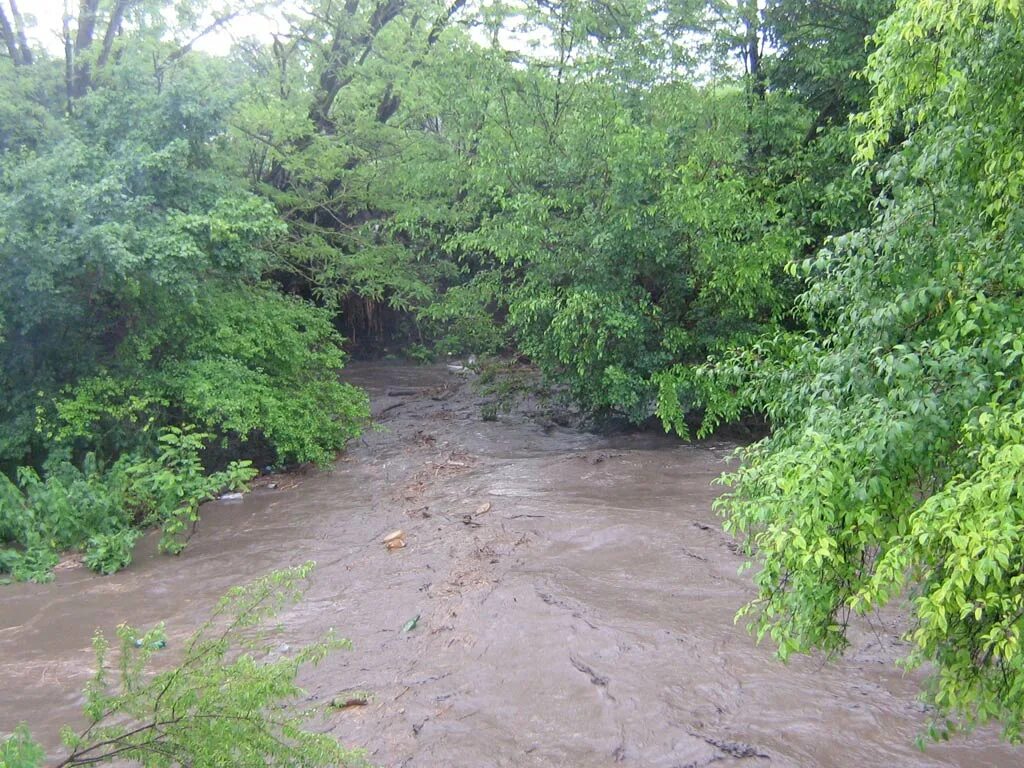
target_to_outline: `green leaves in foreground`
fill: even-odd
[[[127,762],[150,768],[178,765],[211,766],[366,766],[361,753],[344,747],[331,737],[306,729],[316,711],[295,707],[303,692],[294,681],[301,666],[319,663],[330,652],[350,645],[332,633],[283,659],[270,656],[271,636],[264,624],[287,604],[297,601],[314,564],[309,564],[269,574],[247,586],[233,589],[219,602],[211,617],[185,642],[182,659],[170,670],[154,672],[149,661],[164,631],[161,626],[144,633],[126,625],[118,628],[117,661],[110,663],[110,642],[100,633],[94,641],[99,668],[87,687],[84,712],[90,724],[78,734],[67,727],[61,735],[69,753],[58,765],[65,767]],[[44,755],[31,741],[24,726],[0,746],[0,768],[37,768]]]
[[[35,768],[42,765],[45,755],[44,751],[32,738],[27,726],[23,724],[18,726],[10,737],[0,743],[0,768]]]
[[[1019,741],[1024,717],[1024,656],[1020,647],[1024,616],[1024,410],[999,409],[982,414],[964,440],[973,447],[974,472],[957,474],[909,516],[908,529],[879,560],[870,584],[853,602],[854,607],[882,602],[913,578],[919,582],[913,607],[919,622],[909,636],[914,643],[913,664],[936,660],[939,668],[929,692],[932,699],[941,709],[967,712],[970,720],[996,719],[1004,723],[1008,737]]]

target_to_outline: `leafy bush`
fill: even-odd
[[[57,549],[66,549],[76,545],[89,535],[96,533],[107,533],[120,529],[131,522],[130,516],[121,504],[121,495],[125,489],[126,478],[121,475],[122,464],[109,474],[99,468],[94,454],[86,454],[81,470],[68,461],[60,459],[48,462],[44,470],[45,480],[32,468],[21,468],[18,473],[18,481],[24,497],[24,508],[32,512],[38,529],[45,532],[46,539]]]
[[[37,768],[42,765],[45,758],[45,752],[32,738],[29,730],[26,725],[22,724],[15,728],[14,732],[0,743],[0,768]]]
[[[656,376],[676,364],[699,365],[709,354],[782,325],[798,285],[783,268],[802,248],[805,237],[784,189],[795,174],[797,144],[810,114],[789,96],[770,93],[754,112],[739,82],[706,91],[684,84],[651,86],[640,94],[610,83],[597,85],[580,72],[581,84],[555,126],[533,118],[536,101],[558,100],[557,87],[538,71],[507,75],[509,98],[517,103],[503,130],[483,133],[480,157],[472,169],[479,193],[494,200],[474,230],[453,235],[450,247],[490,257],[472,281],[450,290],[426,315],[447,320],[462,340],[488,329],[482,317],[505,314],[516,348],[538,364],[549,380],[566,384],[573,398],[589,412],[622,415],[638,423],[653,415],[658,388]],[[779,157],[761,157],[750,145],[770,141]],[[512,133],[518,137],[515,153],[502,151]]]
[[[223,471],[207,474],[199,456],[210,434],[192,432],[190,428],[167,427],[159,437],[160,451],[157,458],[132,464],[126,471],[133,479],[126,501],[136,509],[144,512],[141,517],[142,523],[160,525],[162,532],[159,547],[161,551],[177,555],[182,551],[198,520],[198,511],[201,503],[214,498],[222,489],[237,490],[244,489],[257,473],[249,461],[234,461]]]
[[[87,567],[103,575],[110,575],[128,566],[131,562],[135,543],[142,534],[138,529],[126,528],[113,533],[100,533],[90,537],[86,545],[84,561]]]
[[[418,317],[425,330],[435,338],[437,351],[443,354],[475,354],[479,356],[493,355],[504,349],[509,343],[507,330],[496,320],[495,313],[506,304],[501,272],[497,270],[478,272],[464,283],[450,286],[436,297],[434,301],[420,310]]]
[[[50,581],[53,577],[53,569],[59,562],[59,557],[56,551],[38,538],[34,536],[23,549],[8,548],[0,549],[0,584],[8,581],[1,576],[6,573],[10,574],[10,578],[16,581],[26,581],[43,582]]]
[[[151,328],[144,339],[131,339],[132,348],[123,355],[117,368],[80,381],[55,401],[56,416],[48,434],[61,443],[90,442],[104,435],[110,451],[139,446],[153,425],[196,423],[222,437],[235,434],[244,443],[258,435],[275,450],[279,461],[328,463],[360,429],[370,414],[365,393],[337,379],[346,358],[327,314],[300,300],[278,295],[264,287],[209,286],[205,295],[162,324]]]
[[[716,410],[723,413],[744,398],[769,414],[775,425],[772,437],[743,451],[744,465],[725,479],[731,490],[719,503],[730,530],[743,536],[757,568],[758,595],[745,609],[758,636],[771,637],[782,656],[818,647],[834,653],[845,647],[848,618],[906,596],[911,604],[910,665],[931,667],[926,696],[935,709],[932,737],[995,719],[1002,723],[1005,737],[1019,742],[1024,728],[1024,576],[1024,498],[1021,493],[1024,458],[1024,272],[1024,179],[1020,74],[1024,65],[1024,19],[1015,3],[902,0],[879,31],[867,76],[874,88],[871,106],[856,122],[863,128],[859,158],[867,164],[884,154],[895,137],[906,136],[893,156],[874,169],[882,186],[871,226],[846,234],[804,264],[809,286],[798,305],[814,334],[779,337],[757,349],[742,351],[705,370],[710,379],[721,372]]]
[[[124,456],[107,471],[100,470],[93,455],[87,455],[81,470],[65,460],[50,462],[42,478],[33,470],[23,468],[19,473],[20,488],[0,474],[0,573],[8,573],[16,580],[49,580],[60,551],[84,548],[86,565],[106,575],[129,565],[140,527],[159,526],[162,531],[159,550],[176,554],[183,549],[198,519],[198,506],[225,489],[242,490],[256,474],[249,461],[233,461],[225,470],[208,474],[199,458],[210,435],[187,428],[168,427],[158,435],[159,453],[153,460]]]
[[[661,364],[666,364],[670,358],[657,350],[657,310],[639,296],[627,297],[620,293],[606,294],[591,290],[575,289],[557,297],[547,295],[520,299],[513,303],[510,321],[519,333],[521,349],[550,376],[567,381],[572,395],[584,408],[597,413],[619,412],[638,422],[649,416],[653,392],[647,377]]]
[[[81,470],[67,461],[56,458],[47,465],[44,478],[28,467],[18,471],[18,486],[0,474],[0,573],[8,573],[16,580],[48,580],[62,550],[83,546],[90,537],[116,534],[132,525],[132,516],[125,502],[128,480],[123,471],[124,463],[105,473],[99,469],[92,454],[86,456]]]
[[[165,644],[162,625],[143,633],[125,624],[118,628],[117,661],[110,662],[110,643],[101,633],[94,638],[98,670],[86,687],[84,710],[89,725],[79,733],[66,726],[61,735],[68,752],[61,765],[69,767],[127,762],[151,768],[173,765],[350,767],[367,765],[361,752],[344,747],[332,737],[310,731],[306,726],[317,710],[296,708],[303,693],[294,680],[301,667],[319,662],[331,651],[350,647],[348,642],[332,634],[277,660],[269,656],[271,633],[265,624],[287,604],[298,600],[313,563],[298,567],[269,574],[247,586],[230,590],[219,603],[210,618],[185,641],[180,659],[172,668],[153,671],[152,654]],[[23,725],[0,744],[0,765],[4,768],[40,768],[44,756]]]
[[[359,429],[367,413],[364,397],[336,379],[345,359],[329,314],[296,297],[286,296],[264,278],[279,266],[272,249],[286,229],[271,203],[249,192],[243,179],[229,175],[213,160],[235,93],[223,85],[226,61],[192,56],[161,73],[159,85],[137,75],[151,48],[140,40],[126,41],[107,74],[77,100],[73,114],[64,117],[65,99],[45,100],[59,90],[56,82],[36,90],[43,101],[32,113],[49,128],[18,146],[0,147],[0,249],[2,334],[0,340],[0,470],[12,476],[17,465],[41,466],[50,452],[68,446],[78,456],[91,451],[108,463],[124,453],[152,451],[154,432],[162,427],[192,423],[238,445],[250,439],[268,442],[280,461],[329,461]],[[33,77],[44,78],[42,66],[33,69]],[[45,120],[47,108],[61,119]]]

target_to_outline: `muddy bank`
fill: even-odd
[[[105,579],[69,568],[51,585],[14,585],[0,593],[0,733],[23,721],[52,749],[61,723],[76,721],[82,686],[91,668],[90,638],[97,626],[111,633],[118,623],[167,622],[171,648],[194,628],[224,589],[276,568],[312,559],[320,563],[306,600],[287,614],[282,642],[299,643],[335,626],[356,648],[334,656],[304,679],[311,697],[325,703],[346,688],[371,691],[370,705],[332,713],[325,724],[348,744],[364,746],[379,766],[764,766],[1017,766],[1024,751],[1001,744],[991,730],[919,753],[912,743],[926,716],[916,698],[917,680],[905,677],[893,663],[904,651],[884,620],[858,634],[850,654],[835,665],[804,657],[782,666],[731,620],[736,609],[751,593],[748,577],[736,575],[741,560],[710,508],[730,444],[687,446],[653,435],[600,437],[536,422],[521,414],[483,423],[475,396],[447,370],[362,364],[348,371],[349,380],[370,388],[382,430],[369,433],[333,471],[301,476],[296,487],[258,490],[241,502],[207,504],[197,536],[179,558],[155,557],[152,538],[142,541],[137,562],[127,571]],[[407,548],[388,553],[378,540],[395,527],[407,531]],[[403,634],[402,625],[418,614],[418,628]]]

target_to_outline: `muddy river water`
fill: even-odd
[[[522,414],[483,422],[479,401],[464,379],[441,368],[365,364],[348,369],[348,379],[370,390],[381,429],[366,434],[330,472],[310,472],[249,493],[244,500],[206,504],[198,532],[180,558],[156,557],[154,537],[143,539],[130,569],[105,579],[78,567],[61,569],[54,584],[0,587],[0,734],[24,720],[55,755],[62,723],[80,724],[81,689],[91,670],[94,629],[167,622],[170,655],[226,589],[275,569],[313,559],[319,563],[306,599],[286,614],[282,643],[303,643],[334,626],[355,645],[303,676],[311,700],[328,702],[339,690],[371,691],[370,705],[331,712],[323,724],[348,745],[365,747],[374,765],[470,768],[536,766],[681,768],[685,766],[1016,766],[1024,764],[1024,749],[1001,744],[994,729],[920,752],[913,743],[928,715],[916,698],[919,682],[895,666],[904,652],[891,616],[856,629],[850,653],[836,663],[801,657],[783,665],[733,622],[734,611],[751,595],[749,576],[736,573],[743,560],[711,509],[732,445],[716,442],[688,445],[651,435],[598,436],[539,423]],[[396,527],[406,531],[407,548],[388,552],[379,540]],[[403,634],[402,626],[418,614],[418,627]]]

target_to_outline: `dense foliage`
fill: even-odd
[[[216,140],[226,127],[226,113],[234,96],[213,84],[228,75],[225,62],[188,58],[146,77],[146,50],[141,39],[137,51],[126,44],[105,82],[75,101],[73,115],[62,120],[43,114],[33,139],[9,143],[0,159],[2,230],[4,337],[2,350],[6,397],[3,404],[0,461],[9,465],[46,456],[52,441],[100,450],[107,457],[146,445],[145,426],[192,422],[245,441],[258,431],[283,460],[324,460],[351,436],[362,409],[357,395],[334,379],[344,360],[328,316],[304,302],[283,298],[262,280],[274,265],[264,246],[284,230],[272,207],[216,167]],[[42,73],[7,67],[12,82],[35,77],[50,85]]]
[[[859,158],[873,174],[877,159],[893,147],[892,157],[876,164],[881,190],[870,225],[837,238],[803,266],[809,286],[797,306],[814,335],[773,339],[702,371],[721,418],[744,404],[766,409],[775,425],[772,437],[746,450],[744,467],[726,480],[734,488],[722,503],[730,529],[743,533],[757,561],[759,597],[748,606],[759,632],[770,634],[782,652],[842,649],[850,611],[867,612],[908,593],[913,617],[911,665],[933,664],[928,696],[938,710],[934,734],[996,718],[1011,739],[1019,739],[1024,718],[1024,659],[1019,644],[1024,622],[1024,503],[1020,494],[1024,457],[1024,340],[1023,208],[1021,203],[1023,24],[1019,2],[923,3],[904,0],[880,27],[866,77],[873,87],[871,106],[860,117]],[[760,369],[764,353],[775,363]]]
[[[0,59],[6,115],[0,134],[0,334],[0,465],[22,490],[8,483],[0,503],[0,570],[16,577],[44,578],[59,549],[85,547],[88,565],[106,573],[128,563],[136,525],[161,524],[166,532],[161,547],[178,552],[183,519],[194,521],[198,503],[252,476],[235,468],[205,477],[198,455],[204,453],[221,466],[235,456],[274,462],[329,461],[358,430],[367,413],[364,395],[337,379],[346,358],[329,313],[296,296],[283,295],[268,279],[277,264],[269,247],[288,230],[269,203],[248,189],[244,180],[224,171],[224,134],[239,94],[223,84],[232,80],[230,62],[190,53],[166,35],[162,4],[119,4],[96,11],[112,39],[90,41],[81,26],[70,46],[68,73],[41,51],[30,60]],[[168,461],[169,442],[182,425],[198,425],[204,433],[188,435],[190,458],[179,465]],[[179,34],[187,35],[188,7],[182,6]],[[75,76],[75,62],[92,62]],[[110,44],[108,59],[94,48]]]
[[[84,564],[101,574],[111,574],[131,563],[133,546],[140,534],[139,526],[159,526],[163,532],[158,545],[162,551],[177,554],[183,549],[198,519],[198,507],[223,489],[240,490],[256,475],[249,461],[232,461],[225,470],[207,474],[199,455],[209,435],[168,426],[159,437],[160,451],[154,459],[141,459],[125,454],[106,471],[100,469],[94,454],[87,454],[80,469],[65,459],[51,459],[44,467],[45,480],[32,467],[19,468],[16,485],[0,474],[0,540],[9,545],[0,550],[0,573],[8,573],[16,580],[48,581],[61,551],[74,548],[84,550]]]
[[[13,3],[0,22],[0,387],[0,469],[0,572],[38,579],[67,547],[83,549],[89,565],[105,573],[127,564],[139,526],[160,525],[166,550],[179,550],[203,500],[253,474],[245,460],[329,462],[367,417],[365,396],[338,381],[345,345],[362,353],[517,355],[528,358],[593,417],[653,418],[684,436],[759,412],[772,436],[748,448],[721,506],[728,528],[745,537],[760,595],[745,611],[781,652],[842,649],[850,614],[909,598],[915,664],[929,662],[938,730],[996,717],[1016,739],[1024,716],[1021,468],[1024,463],[1022,307],[1022,25],[1020,0],[628,0],[470,4],[464,0],[294,0],[274,10],[278,31],[269,40],[241,39],[221,57],[192,50],[202,30],[218,30],[245,6],[151,0],[85,0],[63,29],[64,57],[29,43]]]

